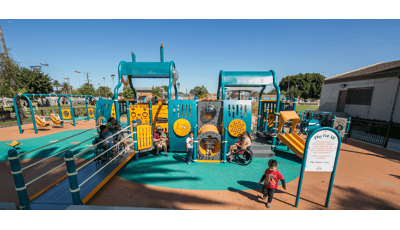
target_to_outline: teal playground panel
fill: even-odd
[[[251,104],[252,100],[225,100],[223,103],[223,125],[225,129],[228,129],[229,124],[235,119],[239,119],[244,121],[246,125],[246,130],[250,135],[251,131]],[[233,144],[237,142],[238,138],[239,137],[234,137],[230,135],[228,130],[227,141],[227,143],[228,147]]]
[[[197,124],[197,116],[198,112],[197,101],[193,100],[170,100],[168,106],[168,124],[169,136],[170,152],[179,152],[186,151],[186,139],[188,135],[182,137],[177,135],[173,130],[173,126],[175,122],[179,119],[184,119],[188,120],[191,126],[191,131],[194,131],[194,128]]]
[[[100,125],[98,124],[98,120],[100,117],[104,117],[106,121],[107,120],[111,117],[111,114],[112,106],[114,102],[115,101],[111,100],[104,99],[100,97],[97,103],[96,107],[96,111],[95,115],[96,119],[96,125]]]

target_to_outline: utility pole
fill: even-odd
[[[67,76],[68,77],[63,79],[68,80],[69,94],[70,96],[71,94],[71,88],[69,80],[70,78]]]
[[[39,63],[41,65],[45,66],[45,76],[47,74],[46,67],[50,65],[47,64]]]
[[[87,72],[83,73],[87,75],[88,86],[90,86],[90,80],[91,82],[89,75],[91,73]]]
[[[74,72],[78,73],[78,84],[79,84],[78,88],[82,87],[81,86],[80,83],[79,74],[82,72],[75,70]]]
[[[103,77],[104,83],[104,93],[105,93],[104,97],[106,97],[106,90],[105,86],[106,88],[105,83],[105,77]]]
[[[114,85],[114,79],[115,75],[113,74],[112,73],[111,77],[113,81],[113,89],[112,89],[113,91],[115,86]]]

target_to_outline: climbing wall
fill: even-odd
[[[228,143],[228,147],[236,143],[238,139],[238,135],[246,131],[250,134],[251,130],[251,100],[225,100],[223,103],[224,114],[223,115],[223,126],[228,129],[228,137],[227,139]]]
[[[182,152],[186,151],[186,139],[188,136],[189,132],[194,130],[194,127],[197,123],[197,108],[195,100],[169,100],[168,121],[168,127],[169,132],[168,132],[170,148],[170,152]],[[153,112],[154,114],[154,107]]]

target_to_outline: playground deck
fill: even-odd
[[[184,153],[172,153],[169,158],[162,156],[156,158],[151,154],[142,158],[137,162],[132,160],[90,200],[87,205],[123,207],[159,208],[170,209],[218,209],[222,210],[233,209],[245,210],[250,209],[266,209],[265,201],[261,200],[261,189],[256,184],[261,177],[263,171],[266,166],[267,159],[256,159],[248,166],[239,166],[226,163],[222,165],[218,164],[193,163],[187,166],[182,159]],[[329,209],[400,209],[400,154],[396,152],[353,140],[349,139],[342,145],[334,185],[330,202]],[[280,186],[274,198],[272,210],[281,209],[294,209],[298,180],[299,166],[299,160],[287,154],[277,153],[278,168],[289,181],[285,191]],[[308,210],[323,209],[329,181],[329,173],[316,173],[306,172],[304,177],[299,209]],[[19,208],[19,203],[11,173],[9,161],[0,161],[0,175],[2,181],[0,202],[14,202]],[[20,140],[53,134],[62,129],[52,129],[39,131],[35,136],[32,125],[26,125],[24,134],[19,134],[16,128],[5,128],[0,130],[8,135],[1,135],[0,141]],[[29,175],[24,174],[25,180],[28,181],[62,162],[63,158],[54,158],[46,161],[30,169]],[[58,178],[66,174],[65,170],[60,169],[51,174],[46,180],[41,180],[27,188],[29,197],[35,194]],[[88,121],[79,121],[76,127],[67,125],[61,130],[86,129],[94,127],[94,120]],[[222,169],[223,175],[215,175],[206,170],[218,166]],[[42,158],[20,160],[23,167]],[[78,159],[77,167],[85,163],[88,159]],[[1,154],[6,154],[7,146],[1,146]],[[217,186],[224,186],[229,188],[224,189]],[[35,202],[44,197],[39,196]],[[61,188],[62,182],[56,187]]]

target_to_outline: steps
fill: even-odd
[[[264,137],[258,137],[254,139],[253,138],[252,143],[250,149],[252,150],[253,154],[253,158],[273,158],[275,157],[275,153],[271,150],[271,144],[266,141]]]

